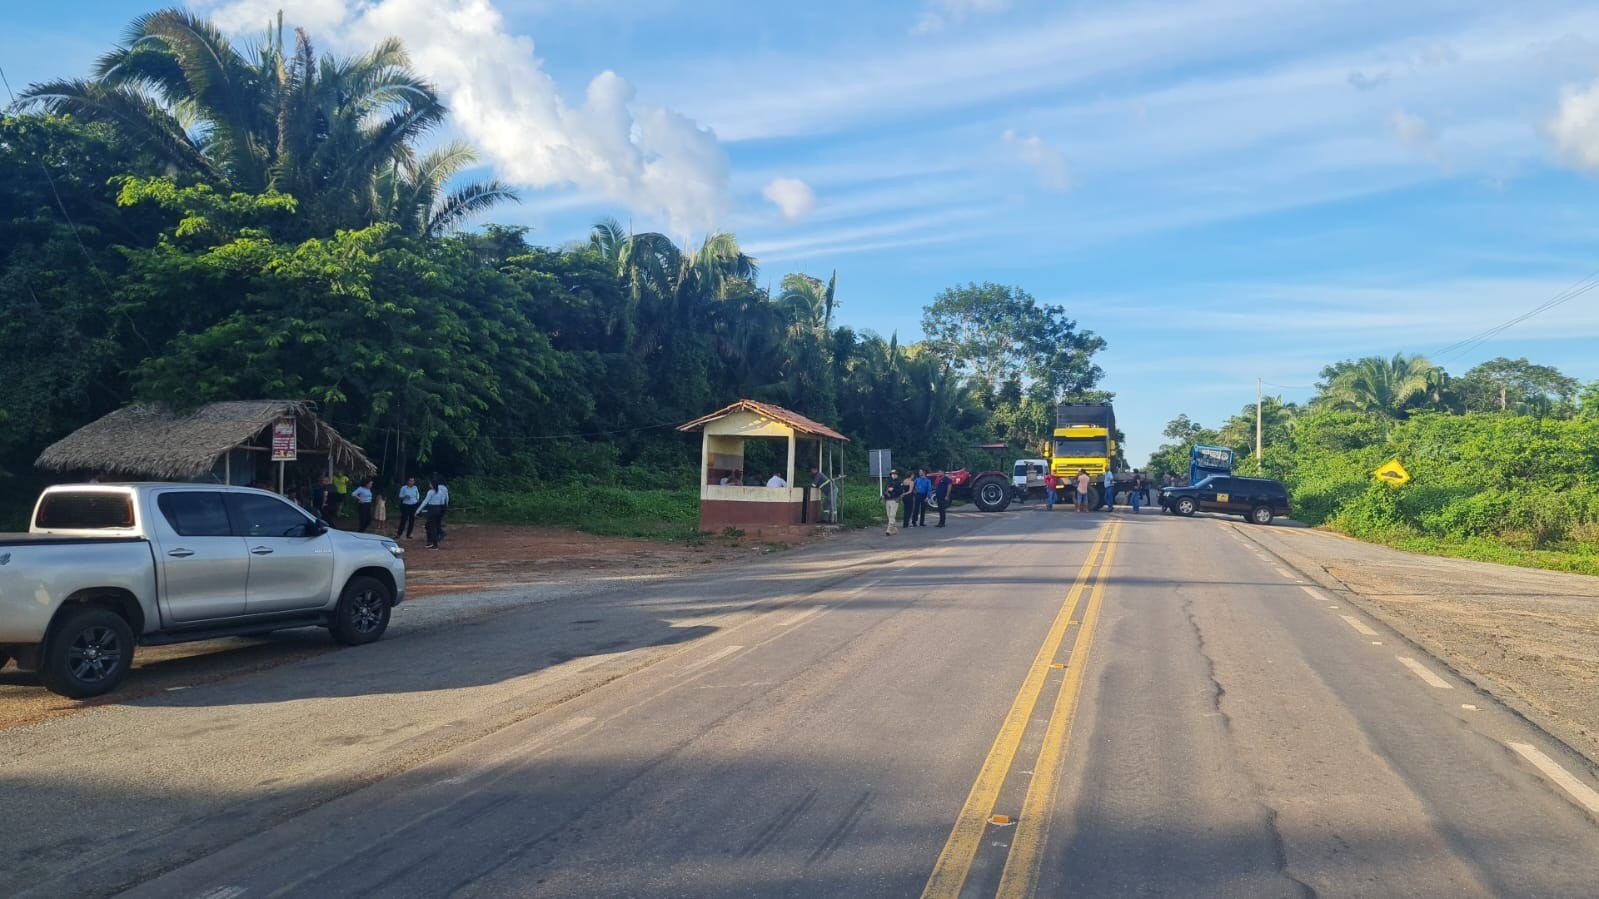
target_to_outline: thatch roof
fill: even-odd
[[[187,413],[176,413],[163,407],[135,405],[117,410],[81,428],[47,448],[35,462],[37,468],[59,471],[93,471],[119,478],[168,480],[194,478],[208,474],[227,450],[249,443],[278,418],[293,415],[298,421],[300,451],[305,454],[331,454],[334,467],[358,476],[374,474],[377,470],[360,449],[319,419],[306,402],[287,400],[214,402]]]
[[[825,437],[849,443],[847,437],[813,420],[781,407],[744,398],[722,409],[680,426],[678,431],[690,431],[699,430],[709,423],[739,412],[749,412],[790,427],[800,434],[817,437]]]

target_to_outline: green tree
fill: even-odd
[[[1332,381],[1315,401],[1330,409],[1357,412],[1391,423],[1401,420],[1416,408],[1441,406],[1445,380],[1443,371],[1422,356],[1396,355],[1390,359],[1368,356],[1343,367],[1338,367]]]
[[[1547,415],[1553,413],[1568,417],[1575,412],[1575,400],[1580,388],[1579,381],[1563,374],[1555,367],[1533,364],[1527,358],[1511,359],[1500,357],[1479,364],[1451,382],[1451,391],[1459,397],[1465,411],[1518,411],[1530,414]]]
[[[296,222],[310,229],[305,236],[391,220],[416,233],[435,233],[512,196],[505,186],[492,182],[445,192],[441,185],[470,159],[469,151],[453,146],[419,158],[414,145],[443,122],[446,110],[433,88],[410,70],[408,57],[398,39],[386,39],[365,54],[349,58],[317,57],[308,34],[297,32],[293,52],[285,54],[282,22],[259,45],[237,47],[211,22],[177,8],[141,15],[128,26],[123,43],[99,59],[92,78],[55,80],[30,86],[21,97],[22,104],[110,125],[125,139],[185,176],[246,193],[280,192],[294,196],[303,204]]]

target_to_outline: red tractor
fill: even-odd
[[[1001,512],[1007,509],[1013,498],[1013,488],[1011,479],[1005,472],[992,470],[976,472],[961,469],[946,472],[952,483],[950,494],[950,503],[970,502],[982,512]]]

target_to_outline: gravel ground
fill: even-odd
[[[1599,578],[1408,553],[1294,525],[1264,528],[1226,523],[1326,587],[1337,590],[1454,668],[1458,673],[1599,765],[1599,582]]]

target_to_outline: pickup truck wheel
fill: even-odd
[[[374,642],[382,637],[389,622],[392,609],[392,599],[386,586],[375,578],[360,576],[354,578],[347,584],[335,609],[329,631],[337,642],[347,645],[359,645]]]
[[[1256,505],[1251,511],[1248,517],[1251,522],[1260,525],[1268,525],[1273,521],[1274,514],[1269,506],[1261,505]]]
[[[1178,498],[1174,504],[1174,510],[1178,515],[1185,516],[1191,516],[1197,511],[1197,503],[1195,499],[1191,497],[1184,496]]]
[[[115,688],[130,670],[134,646],[132,630],[120,615],[103,608],[86,607],[68,613],[54,630],[46,647],[39,673],[42,683],[52,692],[74,699],[82,699],[104,694]]]

